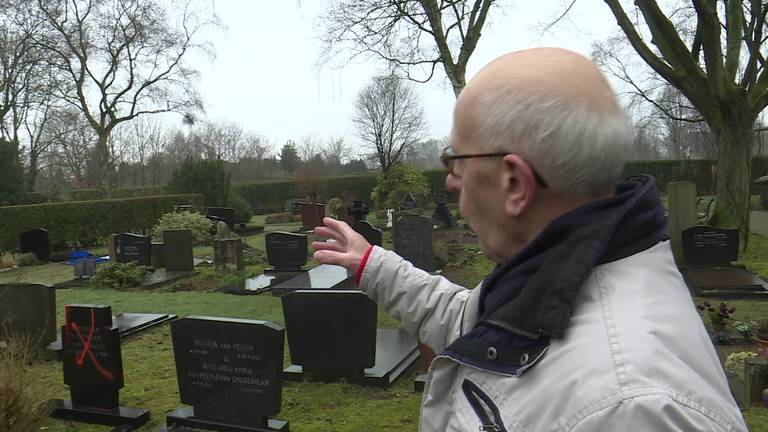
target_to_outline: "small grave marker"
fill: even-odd
[[[308,238],[306,234],[290,233],[277,231],[265,234],[265,244],[268,263],[273,266],[275,271],[298,271],[306,264],[308,257]]]
[[[172,230],[163,230],[163,254],[166,270],[170,272],[177,271],[187,272],[188,271],[194,271],[194,263],[192,233],[190,229],[176,229]]]
[[[279,413],[281,407],[282,373],[285,329],[271,322],[196,316],[191,316],[172,323],[172,337],[181,402],[193,406],[179,408],[166,417],[168,427],[188,427],[200,429],[243,431],[288,431],[288,422],[268,418]]]
[[[43,347],[57,340],[56,319],[56,301],[55,288],[49,285],[25,283],[9,283],[0,285],[0,324],[13,336],[26,338],[39,346]],[[4,336],[4,332],[0,332],[0,337]]]
[[[115,243],[116,261],[122,263],[134,262],[139,265],[147,266],[151,265],[151,240],[149,237],[131,233],[118,234],[114,238]]]

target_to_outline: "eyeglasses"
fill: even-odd
[[[451,146],[444,148],[440,159],[446,170],[451,174],[457,177],[461,177],[454,172],[456,161],[460,159],[465,159],[485,157],[502,157],[511,154],[517,154],[513,152],[503,152],[483,153],[465,154],[457,155]],[[534,178],[538,185],[544,188],[548,187],[547,183],[535,169],[529,164],[528,164],[534,176]]]

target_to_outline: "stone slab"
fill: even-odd
[[[177,432],[205,430],[227,432],[289,432],[289,425],[287,421],[276,419],[269,419],[266,427],[243,425],[236,425],[196,418],[192,407],[180,407],[169,414],[166,418],[167,428],[161,429],[173,432]]]
[[[326,290],[343,289],[354,289],[353,275],[344,268],[340,266],[326,264],[322,264],[318,266],[300,274],[295,277],[273,286],[271,290],[272,294],[276,296],[281,296],[300,289],[322,289]]]
[[[94,409],[85,407],[75,406],[68,400],[54,400],[54,408],[51,417],[59,419],[114,426],[131,425],[132,428],[124,430],[133,430],[145,424],[149,421],[150,416],[147,410],[119,406],[116,410],[108,410]]]

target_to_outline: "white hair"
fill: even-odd
[[[472,114],[476,128],[472,136],[474,141],[492,151],[509,151],[520,155],[534,168],[555,192],[582,197],[597,197],[611,192],[622,171],[625,156],[630,146],[632,133],[631,124],[622,110],[596,110],[592,102],[541,90],[522,90],[506,88],[496,88],[478,97],[477,109]]]

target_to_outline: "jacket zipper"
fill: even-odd
[[[468,379],[464,379],[462,386],[462,390],[470,405],[478,416],[481,423],[478,430],[480,432],[507,432],[501,418],[500,412],[498,408],[487,394],[482,391],[477,385]]]
[[[489,324],[502,329],[508,332],[534,340],[539,338],[542,335],[539,333],[535,333],[520,329],[498,321],[492,320],[484,320],[483,323]]]

